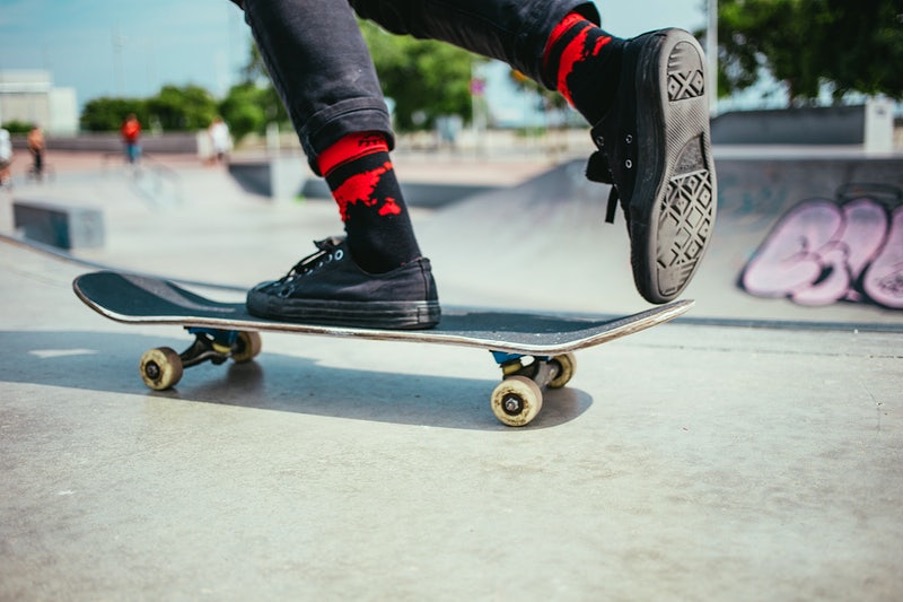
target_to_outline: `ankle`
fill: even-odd
[[[325,176],[345,227],[349,248],[356,264],[364,271],[375,274],[387,272],[421,255],[389,153],[386,138],[378,132],[365,132],[345,136],[318,156],[317,166]]]
[[[554,82],[558,92],[592,124],[600,120],[611,107],[618,86],[623,40],[612,36],[578,13],[570,13],[551,32],[544,53],[544,74],[548,82]]]

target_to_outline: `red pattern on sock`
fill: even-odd
[[[332,192],[338,205],[341,218],[343,222],[348,221],[350,205],[359,203],[370,208],[379,205],[378,212],[379,216],[396,215],[401,214],[401,209],[394,198],[390,197],[379,199],[374,193],[382,177],[393,170],[392,162],[387,161],[380,167],[351,176]]]
[[[364,132],[347,135],[318,155],[316,165],[327,181],[345,227],[350,252],[355,262],[362,270],[374,274],[384,273],[421,256],[394,167],[389,155],[388,140],[385,134],[378,132]]]
[[[552,30],[544,50],[544,59],[548,58],[554,44],[575,25],[587,19],[577,12],[572,12],[565,16],[561,22]]]
[[[547,42],[544,54],[544,61],[555,60],[551,55],[555,45],[563,36],[576,28],[580,28],[578,34],[566,44],[558,58],[556,85],[557,89],[571,105],[575,106],[572,92],[568,85],[568,79],[577,63],[599,54],[605,45],[612,41],[612,36],[602,35],[597,38],[590,49],[586,48],[589,34],[598,27],[578,13],[569,13],[553,30]]]

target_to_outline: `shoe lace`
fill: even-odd
[[[593,182],[603,183],[611,185],[607,204],[606,219],[606,223],[614,223],[615,216],[620,200],[619,195],[610,166],[609,158],[604,144],[599,146],[599,150],[593,153],[588,162],[586,173],[586,177]]]
[[[339,248],[344,239],[336,237],[332,237],[319,241],[313,241],[318,250],[305,257],[295,264],[283,278],[278,282],[282,283],[314,273],[322,267],[335,259],[341,258],[343,251]]]

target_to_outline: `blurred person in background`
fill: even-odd
[[[133,113],[128,115],[122,124],[120,130],[121,136],[124,146],[125,158],[128,163],[132,165],[136,164],[139,160],[141,155],[140,138],[142,129],[141,124],[136,115]]]
[[[39,125],[35,125],[29,132],[26,140],[28,149],[32,156],[32,166],[30,171],[30,175],[40,182],[43,178],[45,163],[46,142],[43,130]]]

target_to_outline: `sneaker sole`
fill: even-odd
[[[636,283],[640,293],[651,303],[666,303],[677,297],[692,279],[707,248],[715,223],[717,196],[716,174],[711,149],[709,118],[708,87],[702,49],[694,37],[682,30],[664,30],[651,36],[639,59],[637,85],[637,117],[641,154],[640,165],[651,166],[649,173],[639,173],[631,205],[632,264]]]
[[[276,299],[271,295],[256,292],[252,290],[248,294],[246,303],[249,313],[255,316],[274,320],[300,323],[346,327],[394,330],[407,330],[430,329],[440,322],[441,310],[438,302],[355,302]]]

